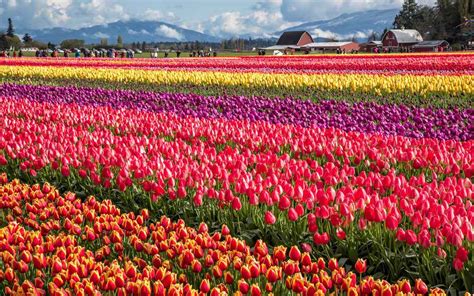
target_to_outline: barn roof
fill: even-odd
[[[278,41],[276,45],[297,45],[304,34],[308,34],[311,39],[311,41],[313,41],[311,36],[308,32],[304,31],[287,31],[282,34]]]
[[[393,33],[394,34],[396,38],[398,43],[416,43],[424,41],[421,35],[417,30],[407,29],[393,29],[393,30],[388,31]],[[384,37],[385,39],[385,34]]]
[[[449,43],[445,40],[431,40],[427,41],[424,41],[419,43],[413,46],[416,47],[434,47],[444,45],[449,45]]]

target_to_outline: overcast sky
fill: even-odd
[[[403,0],[233,0],[85,0],[0,0],[0,24],[5,27],[7,17],[12,17],[17,28],[42,28],[58,26],[72,28],[82,27],[122,20],[136,19],[165,21],[191,29],[220,36],[245,33],[254,34],[260,34],[264,32],[273,32],[302,22],[333,18],[343,13],[372,9],[400,8]],[[419,3],[432,4],[435,0],[418,0]]]

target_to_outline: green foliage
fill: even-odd
[[[123,48],[123,39],[121,35],[118,35],[117,40],[117,47],[119,48]]]
[[[61,48],[70,49],[75,48],[79,48],[84,47],[85,43],[85,41],[80,39],[66,39],[68,40],[63,40],[60,45],[61,45]]]
[[[27,32],[23,37],[22,39],[25,44],[31,43],[33,40],[33,39]]]
[[[395,18],[393,25],[395,28],[399,28],[399,29],[403,28],[410,29],[415,28],[415,22],[419,8],[419,7],[415,0],[404,0],[401,11],[399,13]]]
[[[24,47],[34,47],[43,50],[48,48],[47,44],[44,43],[39,41],[33,40],[33,41],[26,43],[24,43]]]
[[[8,18],[8,27],[6,35],[9,37],[13,37],[15,36],[14,32],[15,32],[13,25],[12,19],[10,18]]]
[[[1,36],[0,34],[0,48],[3,49],[8,49],[12,48],[17,49],[21,46],[21,41],[19,37],[15,35],[12,37],[11,37],[6,34],[2,34]]]

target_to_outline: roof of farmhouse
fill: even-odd
[[[276,45],[297,45],[304,36],[305,35],[307,35],[311,41],[312,42],[313,40],[311,36],[308,32],[304,31],[287,31],[282,34],[278,41]]]
[[[388,32],[392,32],[395,36],[397,40],[398,43],[415,43],[423,41],[423,39],[421,35],[417,30],[409,29],[391,29],[393,30],[389,30],[386,34],[388,34]]]
[[[431,40],[427,41],[424,41],[419,43],[413,46],[416,47],[431,47],[440,46],[445,45],[443,46],[448,46],[449,44],[447,41],[443,40]]]

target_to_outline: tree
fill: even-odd
[[[0,48],[5,49],[9,49],[11,48],[16,49],[20,47],[21,45],[21,41],[19,37],[15,35],[12,37],[11,37],[6,34],[2,34],[1,36],[0,34]]]
[[[123,46],[123,39],[121,35],[118,35],[117,40],[117,46],[118,48],[122,48]]]
[[[80,48],[84,47],[85,43],[85,41],[80,39],[66,39],[61,42],[61,48],[67,49]]]
[[[418,5],[415,0],[404,0],[401,11],[396,15],[395,19],[393,24],[394,28],[399,29],[405,28],[410,29],[414,28],[414,20],[415,20],[418,9]]]
[[[371,31],[373,32],[369,35],[367,42],[377,41],[379,37],[378,36],[376,32],[375,31]]]
[[[11,18],[8,18],[8,27],[6,35],[9,37],[13,37],[15,36],[14,32],[15,32],[12,20]]]
[[[24,44],[28,44],[32,42],[33,42],[33,38],[28,33],[24,34],[24,35],[22,39]]]
[[[103,46],[108,46],[108,39],[106,38],[101,38],[100,41],[100,45]]]
[[[49,49],[54,50],[56,48],[56,44],[54,44],[50,42],[48,42],[47,47]]]
[[[141,46],[141,50],[144,51],[146,50],[147,45],[145,41],[143,41]]]

